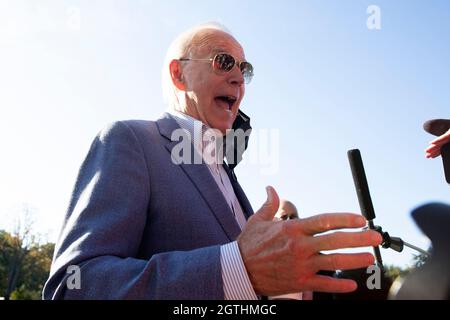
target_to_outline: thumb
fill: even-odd
[[[278,210],[280,201],[277,193],[273,187],[267,185],[266,189],[267,195],[267,199],[266,201],[256,214],[260,219],[267,221],[272,221],[275,215]]]

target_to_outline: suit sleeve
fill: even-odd
[[[123,122],[116,122],[99,133],[92,145],[79,173],[60,235],[55,250],[50,276],[43,290],[43,299],[224,299],[220,259],[220,246],[212,246],[189,251],[178,251],[155,254],[148,261],[137,258],[144,228],[148,220],[147,211],[151,193],[147,165],[141,145],[131,129]],[[68,272],[69,265],[79,269],[80,287],[68,286],[67,283],[74,280],[75,272]]]

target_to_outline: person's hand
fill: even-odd
[[[441,151],[441,147],[445,144],[450,142],[450,128],[448,131],[437,138],[431,141],[429,146],[428,147],[425,151],[426,155],[426,158],[435,158],[440,155]]]
[[[277,221],[293,219],[298,219],[299,217],[298,211],[295,205],[290,201],[283,199],[281,199],[279,203],[279,208],[275,215],[274,221]],[[284,299],[291,300],[313,300],[313,291],[305,291],[298,293],[292,293],[273,297],[269,297],[269,299],[276,300]]]
[[[383,242],[380,234],[374,231],[352,232],[338,232],[321,235],[317,234],[332,230],[344,228],[359,228],[365,226],[366,220],[360,215],[348,213],[337,213],[316,215],[308,218],[274,222],[272,220],[279,207],[279,198],[275,190],[271,187],[267,187],[268,198],[260,210],[250,217],[246,225],[237,240],[244,263],[255,292],[261,295],[277,295],[296,292],[307,291],[336,292],[350,292],[356,290],[357,286],[353,280],[339,279],[315,274],[320,270],[339,270],[362,268],[374,264],[374,256],[369,253],[321,255],[320,251],[334,250],[342,248],[376,246]]]

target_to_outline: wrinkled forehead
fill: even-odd
[[[242,47],[237,41],[234,37],[229,34],[219,30],[210,29],[206,29],[201,31],[194,36],[192,40],[192,54],[201,57],[207,57],[213,55],[217,53],[224,52],[228,53],[234,56],[241,61],[245,60],[245,56],[244,51]]]

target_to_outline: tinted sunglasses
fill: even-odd
[[[226,73],[231,71],[235,65],[237,65],[243,76],[246,84],[250,83],[254,74],[253,72],[254,70],[252,64],[248,62],[244,61],[241,62],[236,60],[232,55],[225,53],[217,53],[213,58],[203,59],[180,58],[179,61],[208,61],[212,62],[213,69],[217,71]]]

